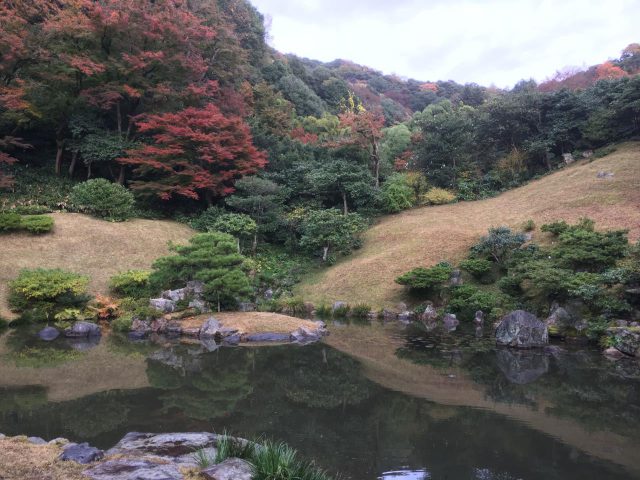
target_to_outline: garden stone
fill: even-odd
[[[176,309],[176,303],[171,300],[163,298],[150,299],[150,307],[157,309],[164,313],[173,313]]]
[[[43,439],[40,437],[28,437],[27,440],[30,443],[37,445],[43,445],[48,443]]]
[[[563,159],[566,165],[570,165],[570,164],[574,163],[575,160],[572,154],[573,153],[564,153],[563,155],[562,153]]]
[[[432,324],[436,322],[438,315],[436,309],[432,306],[434,305],[429,304],[426,308],[424,312],[421,316],[421,321],[426,324]]]
[[[171,463],[162,463],[148,459],[120,458],[103,462],[83,472],[85,475],[94,480],[183,480],[184,477],[181,472],[178,465]]]
[[[273,297],[274,293],[272,289],[270,288],[264,292],[264,298],[267,300],[271,300]]]
[[[196,310],[202,313],[207,313],[211,310],[210,309],[205,301],[198,299],[194,299],[189,302],[188,307]]]
[[[415,313],[410,311],[404,311],[398,315],[398,320],[402,322],[410,322],[414,319],[415,315]]]
[[[256,304],[249,302],[240,302],[239,305],[239,310],[242,312],[255,312],[256,310]]]
[[[251,464],[239,458],[229,458],[221,463],[208,468],[202,471],[201,474],[205,479],[212,480],[251,480],[252,478],[253,470]]]
[[[296,342],[301,343],[308,343],[317,341],[321,339],[321,334],[319,330],[313,330],[306,327],[302,326],[291,332],[291,339]]]
[[[105,456],[103,451],[91,446],[87,443],[83,443],[81,444],[71,444],[66,446],[59,458],[61,461],[73,461],[82,464],[88,464],[101,459]]]
[[[181,289],[169,290],[162,292],[162,297],[171,301],[175,302],[184,301],[187,297],[187,289],[183,288]]]
[[[508,349],[501,349],[496,352],[496,361],[497,365],[509,382],[516,384],[523,385],[528,384],[533,382],[549,371],[549,359],[546,355],[530,351],[519,351]]]
[[[608,329],[607,330],[607,335],[612,338],[616,349],[627,355],[634,356],[640,356],[640,330],[631,328],[617,327],[613,327]]]
[[[233,334],[223,338],[222,342],[224,345],[228,345],[233,346],[238,345],[241,341],[241,335],[239,334]]]
[[[78,338],[97,337],[101,336],[101,331],[99,326],[93,323],[81,321],[74,323],[71,328],[65,329],[64,333],[65,337],[70,338]]]
[[[449,282],[451,286],[460,286],[464,284],[461,271],[459,269],[455,269],[453,270],[452,270],[450,278],[450,282]]]
[[[534,315],[521,309],[510,313],[503,318],[496,328],[496,343],[500,345],[522,348],[543,347],[548,344],[548,330],[545,324]]]
[[[47,341],[52,341],[56,339],[60,334],[60,333],[56,328],[49,326],[47,326],[38,333],[38,337],[42,340]]]
[[[475,313],[474,322],[476,325],[477,326],[482,326],[484,323],[484,315],[483,311],[480,310]]]
[[[210,318],[206,320],[200,329],[200,334],[199,334],[201,338],[208,338],[206,337],[214,338],[218,333],[221,327],[221,323],[216,319],[214,317],[210,317]]]
[[[204,349],[208,352],[212,352],[217,350],[220,346],[213,337],[204,337],[200,339],[200,343]]]
[[[337,311],[335,310],[343,309],[349,306],[348,305],[346,302],[338,301],[337,301],[333,304],[332,311],[335,312]]]
[[[2,439],[6,438],[6,435],[2,434],[0,434],[0,439]]]
[[[617,360],[625,357],[625,354],[613,347],[610,347],[603,351],[603,355],[604,355],[608,358],[613,360]]]
[[[149,321],[138,319],[140,318],[135,318],[132,323],[131,327],[131,331],[146,334],[151,333],[152,331],[151,323]]]
[[[613,172],[601,171],[597,173],[597,178],[600,179],[610,179],[614,177],[614,173]]]
[[[186,290],[187,290],[189,294],[197,298],[203,294],[205,285],[204,282],[195,280],[197,281],[191,281],[187,282],[186,286]]]
[[[198,450],[215,446],[218,436],[212,433],[202,432],[172,433],[157,434],[149,433],[130,432],[124,437],[111,449],[106,452],[106,456],[119,455],[130,455],[134,454],[143,455],[156,455],[162,457],[177,457],[182,455],[191,454]]]
[[[444,327],[447,332],[452,332],[456,330],[459,324],[460,323],[455,314],[445,314],[442,321]]]
[[[387,321],[394,320],[396,320],[398,316],[398,312],[388,309],[384,309],[382,313],[383,319]]]
[[[181,336],[182,334],[182,328],[180,324],[176,322],[169,322],[167,325],[165,334],[168,336],[174,337]]]

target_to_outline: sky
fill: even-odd
[[[269,43],[279,51],[327,62],[338,58],[352,61],[391,74],[423,81],[454,80],[461,83],[474,82],[485,86],[512,87],[518,80],[532,78],[542,81],[565,67],[585,67],[618,57],[622,49],[631,43],[640,42],[640,0],[339,0],[250,0],[270,21]]]

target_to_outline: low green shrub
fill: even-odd
[[[0,232],[7,232],[16,231],[21,228],[21,217],[19,214],[12,212],[5,212],[0,214]]]
[[[134,197],[132,193],[121,185],[109,181],[105,179],[92,179],[77,185],[73,187],[70,198],[73,207],[78,211],[90,214],[97,217],[113,221],[124,221],[132,216],[134,204]]]
[[[456,314],[460,319],[469,321],[473,320],[476,312],[480,310],[489,318],[495,318],[498,314],[500,307],[505,304],[504,299],[497,294],[482,290],[471,285],[455,286],[451,291],[451,297],[448,306],[449,310]]]
[[[119,273],[110,278],[109,289],[116,295],[123,297],[143,298],[145,297],[149,298],[152,294],[149,283],[150,272],[145,270],[130,270],[125,272]]]
[[[564,221],[557,221],[548,224],[544,224],[541,228],[541,231],[550,233],[557,236],[569,229],[569,225]]]
[[[516,250],[524,244],[526,240],[524,234],[512,232],[508,227],[503,226],[489,229],[488,235],[481,238],[480,242],[473,246],[471,250],[474,255],[478,257],[483,257],[490,258],[498,264],[504,264],[512,254]]]
[[[370,312],[371,312],[371,308],[370,305],[361,303],[354,306],[351,310],[351,315],[355,318],[367,318]]]
[[[121,317],[128,315],[142,319],[148,320],[158,318],[160,317],[162,313],[149,305],[149,298],[125,298],[120,301],[120,303],[118,311]]]
[[[238,458],[247,460],[251,460],[255,456],[257,445],[253,442],[232,437],[225,433],[218,438],[216,446],[217,448],[215,459],[215,463],[220,463],[229,458]]]
[[[327,473],[320,469],[312,462],[305,461],[298,458],[297,451],[283,443],[268,441],[256,446],[254,453],[250,459],[253,469],[252,480],[331,480],[331,476]]]
[[[304,300],[299,297],[294,297],[287,296],[277,299],[278,311],[285,313],[289,315],[302,315],[305,311],[305,307]]]
[[[536,226],[536,225],[533,219],[529,219],[523,223],[522,227],[523,231],[527,232],[531,232],[535,230]]]
[[[493,266],[492,262],[485,259],[468,259],[460,262],[460,268],[468,272],[475,278],[479,280],[484,280],[491,273]]]
[[[440,290],[445,282],[450,279],[453,269],[449,263],[442,262],[430,268],[418,267],[402,275],[395,280],[398,284],[406,286],[412,290],[420,290],[424,291],[435,290]]]
[[[429,205],[442,205],[446,204],[453,203],[457,198],[455,194],[447,190],[440,188],[435,187],[430,189],[427,193],[423,194],[421,198],[421,203]]]
[[[386,212],[391,213],[396,213],[411,208],[414,204],[415,195],[414,190],[408,183],[406,175],[398,174],[394,174],[386,181],[381,190],[381,198],[382,204]]]
[[[349,305],[341,305],[334,309],[333,308],[332,314],[333,312],[333,317],[338,318],[344,318],[348,316],[350,312],[351,308]]]
[[[34,309],[46,313],[47,317],[67,307],[84,307],[89,299],[87,289],[89,281],[88,277],[59,269],[36,269],[32,270],[22,270],[16,279],[9,283],[9,306],[13,311],[20,312],[30,309]]]
[[[20,215],[40,215],[49,213],[53,212],[51,208],[43,205],[31,204],[26,204],[22,205],[18,205],[12,208],[11,211],[16,213]]]
[[[322,305],[317,306],[315,310],[316,314],[319,318],[330,318],[332,315],[332,309],[330,305],[324,304],[320,304]]]
[[[54,226],[54,221],[52,217],[45,215],[29,215],[21,218],[21,222],[20,224],[21,228],[33,234],[42,234],[50,232]]]
[[[130,331],[132,326],[133,321],[133,317],[129,314],[125,314],[118,317],[111,322],[111,326],[114,331],[122,333],[126,333]]]

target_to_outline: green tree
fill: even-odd
[[[241,254],[241,239],[252,238],[255,234],[257,230],[256,222],[249,216],[244,214],[230,213],[225,213],[218,216],[208,229],[211,231],[217,231],[229,234],[235,237],[237,241],[238,251]]]
[[[344,215],[336,209],[309,211],[301,226],[302,235],[300,241],[301,247],[316,251],[322,249],[322,260],[326,262],[329,258],[329,252],[335,250],[340,253],[347,254],[360,245],[359,235],[366,227],[366,223],[360,215],[353,213]]]
[[[192,237],[187,245],[172,245],[171,249],[176,255],[159,258],[153,265],[153,269],[148,282],[157,290],[182,286],[187,282],[193,280],[199,280],[205,284],[204,295],[206,300],[217,303],[219,312],[222,305],[235,305],[238,300],[251,293],[250,283],[247,275],[243,269],[245,258],[237,252],[237,241],[229,234],[218,232],[211,232],[196,235]]]

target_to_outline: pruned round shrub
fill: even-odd
[[[0,213],[0,232],[9,232],[19,230],[21,227],[21,217],[17,213],[11,212]]]
[[[113,330],[117,332],[126,333],[130,331],[132,326],[133,321],[133,317],[129,314],[118,317],[111,322],[111,326]]]
[[[412,290],[438,290],[450,279],[453,269],[449,263],[442,262],[430,268],[418,267],[402,275],[395,280],[398,284],[406,286]]]
[[[21,228],[33,234],[42,234],[50,232],[54,226],[54,221],[52,217],[45,215],[29,215],[21,218]]]
[[[489,260],[483,259],[468,259],[460,262],[460,268],[468,272],[475,278],[479,280],[483,280],[487,278],[488,274],[491,272],[493,264]]]
[[[62,309],[73,306],[85,306],[88,300],[87,289],[89,281],[88,277],[59,269],[35,269],[31,270],[22,270],[16,279],[9,283],[9,306],[13,311],[20,312],[30,309],[36,309],[51,314]]]
[[[411,208],[413,205],[415,196],[414,191],[408,183],[406,176],[399,174],[395,174],[386,181],[381,191],[381,199],[384,209],[389,213],[396,213]]]
[[[18,205],[12,208],[11,211],[20,215],[40,215],[49,213],[53,212],[51,208],[43,205],[31,204],[26,204],[24,205]]]
[[[145,297],[149,297],[151,293],[149,283],[150,272],[145,270],[131,270],[119,273],[111,277],[109,285],[111,291],[116,295],[123,297],[141,298]]]
[[[456,195],[449,191],[441,188],[433,187],[426,193],[422,195],[421,200],[423,204],[432,205],[442,205],[452,203],[456,200]]]
[[[121,185],[109,181],[105,179],[93,179],[76,185],[73,189],[71,195],[71,202],[74,208],[78,211],[90,214],[97,217],[113,221],[123,221],[131,217],[133,213],[134,201],[134,197],[132,193]]]
[[[490,318],[495,318],[499,308],[504,300],[500,295],[490,292],[485,291],[471,285],[456,286],[452,290],[448,308],[459,316],[463,320],[469,321],[473,319],[477,311],[482,311]]]
[[[371,309],[370,305],[366,304],[358,304],[351,308],[351,316],[355,318],[367,318],[369,314],[371,311]]]

